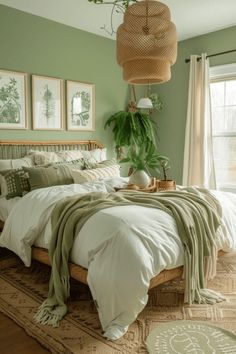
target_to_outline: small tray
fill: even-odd
[[[157,185],[157,181],[155,177],[152,177],[149,186],[145,188],[141,188],[138,186],[134,184],[129,184],[125,187],[120,188],[116,187],[115,188],[116,191],[139,191],[143,192],[152,193],[156,192],[158,190]]]

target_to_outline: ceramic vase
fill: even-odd
[[[141,188],[147,188],[150,183],[150,178],[148,174],[143,170],[135,170],[131,175],[129,179],[129,184],[132,184],[137,186]]]

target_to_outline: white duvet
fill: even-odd
[[[149,287],[150,279],[165,269],[171,269],[183,264],[183,248],[179,237],[174,219],[168,214],[160,210],[152,209],[139,206],[120,206],[99,211],[88,220],[76,237],[71,253],[71,261],[88,269],[88,283],[94,299],[98,306],[98,311],[105,337],[114,340],[119,338],[127,331],[128,327],[146,305],[148,298],[147,292]],[[31,262],[31,246],[35,245],[40,247],[49,248],[51,228],[50,221],[50,214],[57,201],[68,196],[96,191],[112,192],[114,186],[121,186],[127,183],[127,179],[118,178],[79,185],[56,186],[32,191],[19,200],[14,206],[7,219],[0,240],[0,245],[14,251],[28,267]],[[236,250],[236,194],[222,192],[213,192],[221,204],[223,211],[222,226],[217,238],[218,248],[227,251]]]

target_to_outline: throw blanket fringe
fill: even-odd
[[[52,225],[52,237],[49,252],[52,264],[52,269],[49,287],[48,299],[42,304],[35,317],[37,322],[54,326],[58,326],[60,321],[67,312],[66,300],[69,296],[70,291],[68,262],[71,248],[73,244],[75,233],[79,231],[87,220],[94,214],[103,209],[115,206],[132,205],[138,205],[150,208],[156,208],[164,211],[174,217],[178,229],[178,233],[184,247],[185,257],[184,271],[185,283],[185,296],[184,301],[190,304],[194,302],[212,304],[225,299],[221,295],[211,290],[205,288],[205,278],[212,278],[216,273],[217,250],[215,241],[217,230],[220,224],[219,203],[210,193],[202,190],[200,194],[198,189],[190,188],[190,190],[149,194],[137,192],[113,193],[108,194],[100,192],[96,192],[80,196],[69,197],[57,203],[53,211],[51,219]]]

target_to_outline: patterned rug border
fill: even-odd
[[[37,308],[46,296],[50,269],[36,263],[30,268],[25,268],[17,258],[13,257],[0,259],[0,311],[11,319],[21,327],[33,338],[37,340],[40,344],[54,354],[76,354],[80,353],[113,354],[131,354],[135,353],[146,354],[145,340],[152,329],[162,323],[173,321],[190,320],[194,322],[203,321],[232,332],[236,334],[236,258],[234,253],[219,260],[217,277],[209,284],[212,289],[223,292],[229,301],[213,305],[183,305],[183,281],[173,281],[162,285],[152,293],[148,305],[139,316],[122,339],[114,342],[108,341],[102,336],[97,314],[92,305],[91,298],[88,293],[88,288],[83,289],[78,282],[73,283],[71,300],[68,314],[61,324],[60,328],[54,330],[50,327],[38,325],[33,318]]]
[[[56,340],[49,336],[41,327],[37,326],[37,323],[31,321],[21,314],[21,316],[17,316],[18,312],[15,308],[1,299],[0,306],[0,310],[1,312],[12,320],[24,330],[29,336],[33,338],[44,347],[50,351],[51,353],[56,354],[66,353],[67,348],[65,347],[60,343]],[[37,336],[36,334],[35,329],[37,329]],[[56,350],[53,349],[56,348]]]

